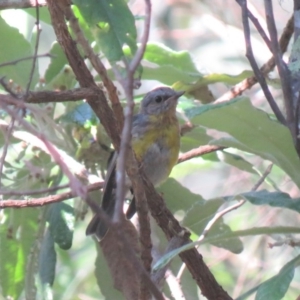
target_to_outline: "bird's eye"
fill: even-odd
[[[163,100],[161,96],[156,96],[155,98],[155,102],[158,103],[162,102],[162,100]]]

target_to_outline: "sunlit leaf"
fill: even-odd
[[[61,71],[68,62],[64,53],[60,46],[56,41],[52,46],[50,52],[51,56],[52,55],[50,63],[47,69],[45,74],[45,78],[46,84],[49,84]]]
[[[24,287],[26,273],[27,259],[34,241],[38,223],[38,214],[36,208],[23,208],[19,210],[10,211],[10,221],[0,225],[0,250],[1,256],[0,279],[1,290],[5,296],[10,296],[16,298],[20,295]]]
[[[108,59],[113,62],[120,60],[124,57],[123,47],[127,45],[131,50],[131,54],[134,54],[137,48],[136,43],[136,30],[134,18],[125,1],[123,0],[108,0],[110,1],[92,0],[88,1],[82,0],[75,0],[74,3],[79,9],[86,22],[90,27],[103,52]]]
[[[9,26],[0,16],[0,34],[1,38],[0,49],[0,65],[9,62],[26,57],[33,56],[33,52],[30,44],[18,30]],[[0,66],[0,78],[4,76],[7,81],[12,80],[17,87],[19,86],[24,89],[27,86],[30,75],[32,68],[32,60],[30,59],[6,66]],[[33,78],[31,84],[31,89],[35,86],[38,80],[38,70],[36,65],[33,74]]]
[[[195,73],[195,74],[199,73],[195,65],[189,52],[187,51],[175,51],[169,48],[162,44],[150,42],[147,45],[145,53],[143,59],[156,64],[160,66],[168,66],[166,65],[174,66],[178,69],[187,72]]]

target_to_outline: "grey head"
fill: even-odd
[[[175,114],[175,112],[178,98],[184,94],[184,91],[176,91],[168,87],[159,87],[155,89],[146,94],[141,103],[140,113],[146,114],[157,115],[169,111],[174,111]]]

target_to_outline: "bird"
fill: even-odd
[[[144,97],[141,102],[139,113],[133,116],[131,145],[137,159],[141,164],[144,172],[147,177],[152,183],[156,187],[163,183],[169,176],[173,167],[177,163],[180,147],[180,129],[176,113],[176,108],[178,103],[178,99],[184,94],[184,91],[177,91],[168,87],[158,87],[147,93]],[[106,212],[109,217],[113,217],[116,195],[116,182],[115,178],[116,174],[116,168],[117,152],[114,152],[111,157],[105,180],[101,207]],[[99,241],[104,237],[108,229],[96,214],[89,224],[86,230],[86,235],[90,235],[95,234]],[[128,219],[132,217],[136,211],[134,197],[125,215]]]

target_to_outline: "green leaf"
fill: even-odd
[[[64,53],[60,46],[56,41],[52,46],[50,52],[51,56],[52,55],[50,63],[47,69],[45,74],[45,78],[46,84],[49,84],[61,71],[68,62]]]
[[[300,198],[296,198],[296,199],[291,198],[289,194],[281,192],[270,192],[266,190],[262,190],[260,191],[244,193],[240,195],[242,197],[250,202],[255,205],[269,205],[273,207],[275,207],[286,208],[297,212],[300,213]],[[232,200],[232,197],[225,197],[224,199],[226,200],[231,198]]]
[[[198,99],[204,104],[212,102],[215,99],[207,85],[219,82],[232,85],[237,83],[243,80],[248,77],[253,75],[253,71],[243,71],[243,72],[235,76],[227,74],[217,74],[217,73],[205,75],[200,76],[198,80],[194,83],[190,83],[186,81],[181,81],[177,82],[172,86],[177,90],[186,90],[186,97],[191,97],[195,99]]]
[[[67,250],[72,246],[73,233],[74,229],[74,212],[73,208],[69,205],[63,202],[59,203],[51,204],[51,209],[48,216],[49,229],[54,240],[62,249]]]
[[[136,30],[134,17],[128,7],[124,0],[109,0],[105,1],[99,0],[92,0],[88,1],[82,0],[75,0],[74,3],[79,9],[86,22],[90,27],[105,56],[107,57],[109,61],[114,62],[121,60],[124,56],[123,47],[127,45],[131,51],[131,55],[134,55],[137,49],[136,40],[137,35]]]
[[[0,225],[0,251],[1,255],[0,278],[0,284],[3,295],[12,297],[12,298],[17,299],[23,290],[26,273],[27,258],[28,258],[31,248],[34,242],[37,229],[39,210],[35,208],[23,208],[19,210],[9,210],[9,217],[6,223]]]
[[[147,45],[146,50],[144,54],[143,59],[156,64],[160,66],[174,66],[178,69],[185,72],[189,72],[199,74],[199,73],[195,65],[189,52],[187,51],[175,51],[169,48],[162,44],[158,43],[149,42]]]
[[[278,300],[283,299],[294,276],[294,272],[296,267],[300,265],[300,255],[299,255],[282,267],[278,274],[274,276],[259,286],[255,299],[256,300],[263,300],[267,299]]]
[[[291,135],[288,129],[284,126],[270,118],[267,113],[252,106],[251,102],[245,98],[239,98],[230,102],[214,105],[206,105],[186,111],[187,115],[192,119],[193,123],[215,129],[227,133],[234,138],[225,138],[212,142],[215,144],[227,147],[234,147],[243,151],[253,153],[271,161],[277,165],[288,174],[300,188],[300,162],[294,147]]]
[[[190,82],[191,83],[203,76],[199,73],[195,73],[187,72],[181,70],[172,65],[165,65],[157,67],[153,67],[145,66],[143,64],[143,70],[142,79],[147,80],[156,80],[161,82],[167,85],[171,86],[175,83],[179,81],[188,83]]]
[[[96,120],[97,120],[94,113],[89,104],[85,103],[75,104],[75,106],[72,102],[71,105],[67,107],[70,110],[64,115],[63,115],[61,119],[66,122],[70,122],[75,123],[82,125],[84,125],[87,121]]]
[[[237,168],[243,171],[245,171],[254,174],[259,174],[253,169],[253,165],[247,161],[242,157],[238,155],[234,154],[224,151],[223,151],[218,154],[220,161],[224,161],[224,162]]]
[[[269,235],[276,234],[281,234],[300,233],[300,228],[296,227],[287,227],[280,226],[276,227],[255,227],[250,229],[231,232],[228,232],[225,234],[220,235],[207,237],[203,240],[190,243],[173,250],[168,253],[164,255],[157,261],[153,267],[154,271],[165,266],[167,264],[176,256],[182,252],[193,248],[200,245],[207,243],[214,243],[219,242],[222,240],[230,240],[232,238],[250,236],[254,235],[269,234]]]
[[[54,241],[52,235],[51,235],[49,230],[47,230],[47,231],[42,242],[40,254],[39,259],[39,276],[42,286],[43,294],[43,299],[47,299],[47,295],[52,292],[50,288],[53,284],[55,276],[56,256],[56,254],[54,246]]]
[[[206,84],[211,84],[215,83],[220,82],[230,85],[232,85],[236,84],[249,77],[253,75],[253,71],[246,70],[237,75],[231,75],[223,73],[219,74],[220,73],[215,73],[206,75],[197,82],[197,84],[208,85]]]
[[[191,229],[198,235],[202,234],[205,227],[219,209],[224,203],[224,199],[215,199],[207,201],[203,199],[200,195],[194,194],[177,182],[176,180],[169,178],[159,189],[165,196],[166,203],[173,213],[180,215],[182,219],[181,223],[182,225]],[[229,241],[225,240],[217,241],[213,243],[215,246],[223,248],[233,252],[234,253],[240,253],[244,247],[238,238],[234,238]],[[208,235],[223,235],[231,232],[229,225],[225,225],[221,218],[211,229]]]
[[[53,67],[53,70],[51,70],[51,74],[49,71],[48,76],[50,77],[54,76],[51,81],[47,83],[45,89],[47,89],[54,90],[52,89],[61,90],[67,90],[73,88],[76,84],[76,79],[74,74],[73,71],[69,65],[66,65],[57,73],[56,74],[57,68],[55,68],[59,66],[59,61],[56,67],[52,65],[49,67]]]
[[[47,7],[39,7],[39,20],[46,23],[47,24],[51,25],[51,19],[49,11]],[[27,13],[36,19],[36,8],[27,8],[25,9],[22,10]]]
[[[202,145],[207,145],[213,138],[206,133],[206,129],[203,127],[197,126],[199,127],[192,128],[194,129],[190,131],[182,136],[180,142],[181,140],[181,151],[186,152],[194,148],[196,148]]]
[[[0,34],[1,38],[0,49],[0,64],[12,61],[34,55],[30,44],[18,30],[14,28],[9,26],[0,16]],[[28,83],[32,67],[32,59],[19,62],[16,64],[0,67],[0,78],[5,76],[6,81],[11,80],[18,86],[22,87],[24,89],[26,88]],[[33,77],[31,84],[32,89],[35,86],[38,80],[38,71],[37,66],[34,70]]]

